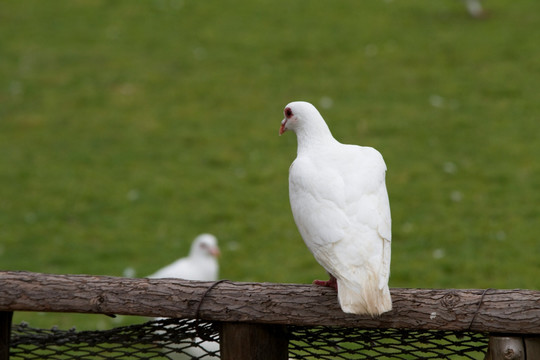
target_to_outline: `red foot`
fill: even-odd
[[[314,280],[313,283],[314,284],[316,285],[329,287],[334,288],[337,292],[338,288],[337,281],[335,277],[331,276],[330,275],[330,279],[328,281],[318,280]]]

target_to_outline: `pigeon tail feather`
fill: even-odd
[[[361,314],[366,315],[377,316],[392,310],[392,302],[388,286],[379,287],[379,279],[376,277],[369,278],[359,286],[345,279],[337,279],[338,285],[338,299],[342,310],[346,313]]]

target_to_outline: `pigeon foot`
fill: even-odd
[[[338,288],[337,281],[335,277],[331,276],[330,275],[330,279],[328,281],[320,280],[314,280],[313,283],[314,284],[316,285],[329,287],[334,288],[337,292]]]

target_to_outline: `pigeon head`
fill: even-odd
[[[216,237],[210,234],[201,234],[196,238],[192,244],[190,252],[190,256],[206,257],[210,256],[211,257],[217,257],[221,254],[218,246]]]
[[[281,126],[279,132],[280,135],[289,130],[296,132],[310,123],[322,118],[320,114],[316,108],[311,104],[307,102],[299,101],[295,101],[297,102],[292,102],[286,105],[284,109],[284,118],[281,123]]]
[[[298,141],[298,149],[299,153],[311,147],[316,146],[327,145],[335,141],[326,123],[317,109],[311,103],[300,101],[289,103],[284,109],[284,118],[281,122],[281,126],[279,132],[280,135],[289,130],[296,133]]]

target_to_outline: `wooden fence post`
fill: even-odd
[[[224,322],[221,327],[220,342],[220,351],[222,360],[284,360],[288,359],[288,341],[284,326],[280,325],[255,324],[251,323],[238,323]]]
[[[527,360],[529,360],[540,359],[540,337],[525,337],[525,345],[527,357]]]
[[[12,319],[13,312],[9,311],[0,311],[0,360],[9,360],[9,353]]]
[[[509,336],[498,336],[492,335],[489,339],[488,349],[486,357],[486,360],[526,360],[525,350],[523,338],[518,336],[511,337]]]
[[[493,335],[489,337],[488,351],[486,356],[486,360],[536,360],[540,359],[540,337],[534,336],[527,336],[523,337],[517,336],[497,336]]]

